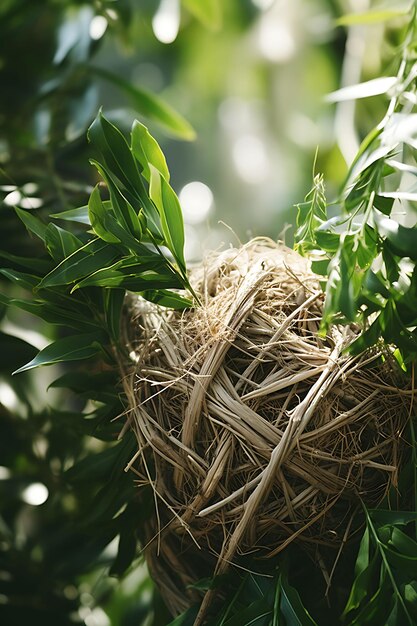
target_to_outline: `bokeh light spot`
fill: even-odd
[[[185,185],[179,194],[179,198],[183,213],[185,222],[189,224],[196,224],[200,223],[206,219],[213,205],[213,194],[210,188],[204,183],[198,181],[194,181]]]
[[[161,0],[159,7],[152,20],[152,26],[155,37],[162,43],[169,44],[175,41],[179,31],[180,21],[180,8],[178,0]]]
[[[49,492],[46,486],[42,483],[32,483],[23,491],[21,497],[24,502],[33,506],[37,506],[41,505],[46,502],[49,495]]]
[[[101,15],[95,15],[91,21],[89,31],[90,37],[94,40],[99,40],[104,34],[107,28],[108,24],[107,18]]]

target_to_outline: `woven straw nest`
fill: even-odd
[[[412,391],[387,352],[372,351],[353,357],[343,351],[359,331],[348,327],[333,327],[325,339],[318,335],[324,298],[318,279],[300,255],[267,239],[255,239],[243,247],[212,256],[190,274],[193,286],[200,295],[203,306],[182,313],[164,310],[140,301],[133,303],[128,326],[136,363],[124,381],[130,407],[130,424],[137,437],[138,450],[128,466],[154,490],[157,514],[147,530],[149,566],[171,610],[176,614],[189,606],[193,592],[186,586],[203,577],[224,572],[229,564],[247,553],[259,558],[273,557],[292,541],[340,545],[361,498],[370,506],[376,505],[396,483],[401,447],[401,436],[411,407]]]

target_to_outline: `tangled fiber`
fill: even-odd
[[[401,435],[409,414],[413,393],[387,349],[371,351],[351,357],[344,349],[357,336],[359,328],[333,326],[326,338],[319,335],[324,298],[317,276],[312,273],[306,260],[290,249],[266,239],[256,239],[240,248],[213,255],[191,273],[191,281],[203,305],[185,312],[167,311],[137,299],[132,305],[128,322],[129,341],[136,363],[124,383],[129,402],[130,424],[138,440],[138,450],[128,466],[154,490],[157,515],[148,528],[148,561],[170,608],[177,614],[188,606],[194,593],[185,587],[203,576],[224,572],[229,564],[247,553],[260,558],[273,557],[292,541],[340,545],[360,500],[374,507],[396,483],[401,450]]]

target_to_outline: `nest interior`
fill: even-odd
[[[256,239],[239,248],[213,255],[191,273],[191,281],[203,304],[185,312],[165,311],[137,299],[132,305],[128,321],[129,342],[136,361],[124,383],[129,402],[130,424],[138,440],[138,450],[128,466],[136,472],[138,479],[153,486],[157,514],[148,529],[149,564],[173,613],[178,613],[188,606],[193,592],[185,591],[187,584],[209,574],[220,573],[241,554],[272,558],[293,540],[340,545],[352,514],[361,499],[371,506],[376,505],[396,483],[401,447],[401,435],[409,414],[413,393],[387,351],[374,350],[354,357],[344,351],[360,330],[354,328],[334,326],[326,337],[318,335],[325,297],[306,260],[290,249],[266,239]]]

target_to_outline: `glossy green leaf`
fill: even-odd
[[[194,306],[194,302],[188,298],[174,292],[161,289],[162,290],[152,290],[142,291],[140,295],[145,299],[161,306],[178,310],[183,310]]]
[[[26,257],[13,254],[3,250],[0,250],[0,258],[10,261],[13,265],[17,265],[23,268],[38,272],[38,273],[43,274],[48,273],[51,269],[51,260],[47,259]]]
[[[95,166],[106,183],[110,194],[110,209],[103,204],[100,210],[99,205],[99,192],[97,186],[93,193],[93,203],[90,209],[95,213],[96,225],[100,227],[100,231],[104,234],[107,230],[106,224],[108,215],[113,216],[122,228],[133,236],[136,240],[140,241],[143,235],[142,226],[137,213],[130,200],[135,204],[138,200],[127,188],[121,187],[110,171],[94,160],[89,160]],[[141,201],[139,210],[143,209]],[[152,210],[151,217],[153,217]],[[90,212],[90,219],[92,217]]]
[[[28,273],[20,272],[15,270],[9,269],[0,269],[0,273],[9,280],[14,283],[20,287],[31,291],[38,285],[39,281],[39,277]]]
[[[106,216],[109,212],[111,210],[109,206],[105,206],[101,199],[98,184],[94,189],[89,199],[88,206],[88,217],[95,234],[107,243],[120,243],[120,239],[107,229],[106,224]]]
[[[42,350],[29,362],[14,372],[15,374],[44,365],[49,365],[61,362],[76,361],[93,357],[100,351],[102,343],[107,341],[104,333],[91,333],[87,334],[74,335],[60,339],[50,344]]]
[[[74,287],[73,291],[79,288],[86,287],[98,287],[124,289],[135,292],[142,292],[150,288],[159,289],[180,288],[181,284],[177,276],[172,272],[163,270],[162,268],[158,271],[147,270],[143,271],[141,264],[137,265],[133,265],[115,268],[108,268],[91,275],[83,280]]]
[[[134,187],[141,188],[141,183],[138,171],[130,150],[125,138],[117,127],[109,122],[100,111],[98,115],[87,131],[89,140],[94,147],[99,150],[108,166],[111,171],[125,184],[129,187]]]
[[[160,214],[162,230],[167,244],[179,266],[180,270],[185,274],[186,270],[184,255],[184,242],[185,244],[183,217],[179,201],[173,189],[156,168],[151,164],[149,164],[151,177],[150,182],[150,196],[157,208]]]
[[[25,210],[15,207],[15,211],[16,213],[27,229],[38,237],[43,241],[45,241],[45,237],[47,226],[38,218],[32,214],[29,210]]]
[[[106,289],[103,293],[106,322],[109,333],[112,338],[115,342],[118,342],[120,338],[120,330],[121,316],[125,295],[125,291],[122,289]]]
[[[135,119],[133,125],[131,135],[131,147],[133,155],[139,162],[143,169],[142,174],[149,183],[150,179],[150,173],[149,164],[153,165],[169,183],[170,176],[165,157],[159,145],[149,132],[145,126]]]
[[[194,140],[196,135],[194,130],[190,124],[176,111],[169,105],[159,97],[152,93],[136,86],[117,75],[102,68],[89,66],[89,70],[93,73],[110,82],[120,88],[129,98],[137,111],[149,119],[157,122],[173,134],[184,140]]]
[[[53,325],[59,325],[80,330],[92,330],[98,326],[98,323],[91,315],[87,316],[80,306],[76,306],[77,310],[68,306],[59,305],[49,300],[44,301],[32,300],[27,300],[12,298],[7,298],[0,294],[0,301],[4,300],[11,305],[38,317]]]
[[[53,270],[42,279],[38,286],[39,289],[54,286],[70,284],[102,268],[110,265],[117,258],[118,254],[117,250],[112,246],[96,238],[65,259]]]
[[[88,212],[88,206],[87,205],[78,208],[64,211],[58,213],[50,214],[50,218],[59,219],[67,221],[80,223],[90,225],[90,222]]]
[[[76,252],[83,244],[76,236],[50,222],[45,232],[45,245],[52,258],[56,261],[60,261],[65,258]]]

